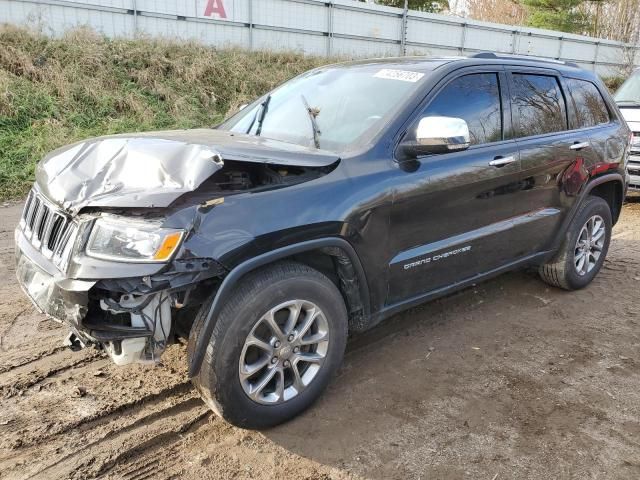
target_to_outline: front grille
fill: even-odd
[[[640,151],[635,151],[634,152],[634,148],[640,150],[640,145],[634,147],[633,143],[632,145],[628,159],[627,168],[628,172],[632,175],[640,175]],[[634,132],[634,139],[640,139],[640,132]]]
[[[640,132],[632,132],[632,137],[630,149],[630,152],[635,152],[640,153]]]
[[[19,226],[30,243],[36,248],[47,258],[52,260],[57,267],[62,269],[71,247],[77,230],[77,224],[69,217],[48,201],[33,188],[27,198]]]

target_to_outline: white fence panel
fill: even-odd
[[[511,31],[499,30],[489,30],[479,26],[470,25],[466,27],[465,44],[465,51],[473,51],[484,50],[493,51],[499,53],[513,53],[513,45],[512,47],[513,36]]]
[[[71,28],[86,25],[110,37],[134,37],[139,34],[197,40],[212,45],[283,51],[290,50],[307,54],[355,57],[392,56],[407,54],[436,55],[458,55],[484,51],[532,55],[575,62],[602,75],[613,75],[631,63],[640,64],[640,46],[544,30],[509,26],[387,7],[348,0],[0,0],[0,21],[34,26],[49,34],[58,35]]]
[[[384,42],[373,42],[366,39],[342,38],[332,38],[332,54],[337,56],[346,57],[365,57],[398,56],[400,53],[400,45]]]
[[[315,36],[306,34],[274,30],[256,29],[253,34],[253,38],[255,46],[269,46],[268,50],[277,51],[295,51],[311,55],[323,56],[327,50],[327,38],[320,35]]]
[[[526,42],[521,42],[520,46],[526,46],[526,51],[521,53],[528,55],[530,55],[551,58],[557,58],[559,55],[559,48],[560,46],[558,38],[537,36],[526,36]]]
[[[426,44],[436,46],[450,47],[448,54],[450,55],[460,48],[464,30],[462,23],[438,23],[431,21],[428,17],[420,16],[411,16],[408,18],[407,31],[407,42],[410,44]]]
[[[168,15],[195,16],[195,5],[193,0],[175,0],[172,2],[153,0],[129,0],[127,3],[129,4],[128,9],[132,9],[134,8],[140,11],[151,12]]]
[[[326,32],[328,29],[328,20],[327,9],[321,4],[311,4],[291,2],[287,0],[264,0],[253,2],[253,22],[260,25],[265,25],[273,27],[280,27],[299,30],[305,30],[319,32]]]
[[[563,40],[562,47],[562,56],[577,61],[590,62],[594,60],[595,56],[595,48],[592,44],[588,44],[584,42],[572,40]],[[613,50],[617,51],[617,47]],[[602,53],[600,49],[600,53]]]
[[[334,7],[333,24],[333,33],[347,35],[351,35],[363,37],[368,37],[372,39],[387,39],[395,41],[399,41],[400,34],[402,29],[402,18],[396,15],[364,10],[347,9]]]

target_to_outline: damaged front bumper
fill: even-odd
[[[137,265],[91,259],[78,253],[68,259],[66,271],[54,263],[52,257],[43,252],[42,242],[35,241],[22,224],[15,230],[15,244],[16,274],[20,285],[38,310],[56,321],[66,324],[77,338],[73,343],[84,345],[96,344],[102,346],[116,364],[122,365],[132,363],[157,363],[170,339],[174,311],[185,306],[188,301],[199,298],[194,292],[205,281],[214,277],[222,272],[220,266],[210,259],[175,260],[171,265]],[[70,278],[70,271],[75,276],[82,278]]]
[[[88,292],[95,285],[96,281],[85,281],[66,278],[54,265],[47,261],[44,257],[26,238],[20,229],[15,231],[16,251],[16,273],[19,284],[38,310],[57,321],[65,323],[75,330],[79,329],[88,309]]]
[[[171,295],[162,291],[151,294],[134,295],[128,294],[115,295],[116,299],[106,298],[94,301],[94,311],[90,315],[91,291],[98,282],[73,279],[68,278],[41,254],[26,237],[19,227],[15,232],[16,248],[16,270],[18,282],[38,310],[51,318],[68,326],[76,337],[71,343],[76,345],[101,344],[115,363],[121,365],[132,363],[154,363],[158,361],[168,342],[171,329]],[[114,321],[108,321],[110,316]]]

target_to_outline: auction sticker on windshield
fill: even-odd
[[[404,81],[414,83],[424,77],[424,73],[408,71],[393,69],[382,69],[373,76],[377,78],[396,80]]]

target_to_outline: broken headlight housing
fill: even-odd
[[[179,247],[184,235],[184,231],[177,229],[162,228],[158,222],[133,220],[109,217],[101,217],[95,221],[86,246],[86,254],[91,257],[116,261],[138,263],[142,262],[161,263],[170,260]]]

